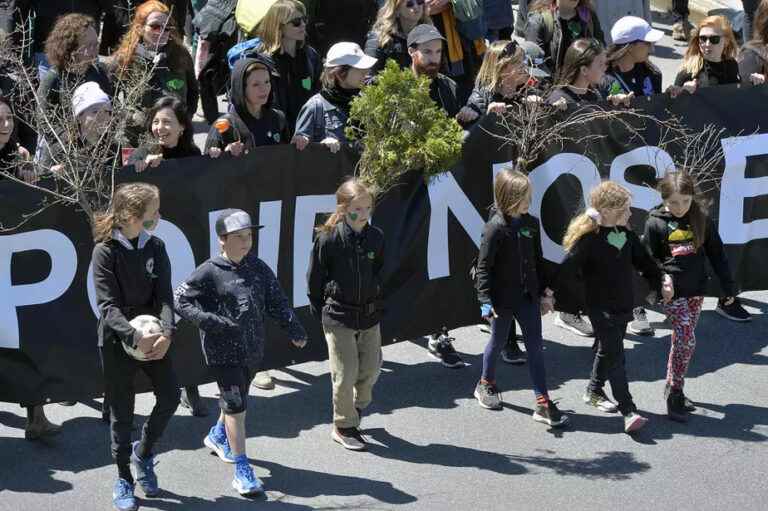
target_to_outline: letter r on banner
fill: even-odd
[[[77,269],[77,254],[74,244],[63,234],[55,230],[45,229],[0,237],[0,298],[0,348],[20,349],[20,332],[16,307],[41,304],[52,301],[64,294],[73,282]],[[11,265],[13,253],[42,249],[51,258],[51,269],[49,274],[44,280],[31,284],[13,285],[11,279]]]

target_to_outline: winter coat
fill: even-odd
[[[476,280],[478,299],[481,304],[490,304],[497,310],[517,308],[522,298],[526,296],[536,301],[550,284],[545,272],[541,244],[539,219],[527,214],[517,218],[512,218],[496,212],[486,224],[483,232],[477,265]]]
[[[54,106],[60,106],[60,97],[64,92],[66,97],[71,97],[77,87],[87,82],[94,82],[98,83],[101,89],[112,99],[114,95],[114,90],[109,70],[104,64],[97,62],[92,65],[82,74],[78,74],[70,72],[60,73],[56,67],[51,67],[49,71],[43,78],[39,84],[37,94],[40,99],[40,108],[45,109]]]
[[[201,10],[195,16],[192,22],[200,38],[207,40],[211,40],[217,38],[228,38],[237,33],[238,28],[235,19],[235,8],[237,4],[237,0],[207,0],[207,2]]]
[[[736,84],[741,82],[739,66],[735,60],[729,59],[716,63],[705,60],[702,68],[695,77],[685,70],[681,70],[677,75],[674,82],[676,86],[683,86],[686,82],[698,79],[699,83],[698,87],[703,87],[728,84]]]
[[[718,277],[725,296],[736,296],[737,287],[732,275],[720,236],[712,220],[707,217],[706,230],[706,240],[697,250],[694,243],[694,234],[687,214],[679,219],[665,209],[662,204],[650,211],[645,226],[643,240],[655,259],[661,262],[664,269],[673,279],[676,298],[681,297],[704,296],[709,278],[706,266],[707,258]]]
[[[494,30],[508,28],[512,27],[514,23],[514,17],[511,0],[483,0],[483,12],[485,24],[487,29]],[[524,2],[526,0],[520,0]]]
[[[751,86],[752,84],[750,77],[753,73],[763,74],[768,79],[768,48],[766,45],[757,43],[751,41],[744,45],[739,53],[738,62],[740,76],[742,85]]]
[[[121,232],[116,230],[110,240],[97,243],[94,248],[92,258],[93,276],[97,305],[100,315],[98,326],[98,345],[103,346],[114,339],[134,348],[141,335],[129,323],[134,317],[144,314],[152,315],[160,319],[165,335],[170,336],[174,328],[173,299],[171,284],[171,265],[163,241],[143,231],[139,235],[136,248]]]
[[[346,222],[341,221],[329,232],[321,232],[315,240],[312,251],[307,276],[309,301],[312,314],[321,319],[324,325],[345,327],[360,330],[371,328],[380,322],[383,312],[383,292],[382,271],[384,263],[384,236],[379,228],[367,224],[360,233],[355,233]]]
[[[333,137],[341,143],[347,143],[345,131],[348,118],[347,112],[330,102],[318,92],[308,100],[299,113],[296,123],[295,134],[305,136],[312,142],[320,142],[328,137]]]
[[[442,74],[438,74],[436,78],[430,83],[430,98],[450,117],[454,117],[458,113],[462,106],[459,101],[457,93],[457,85],[454,80]]]
[[[176,313],[199,328],[205,360],[209,366],[258,366],[263,359],[265,340],[265,316],[271,317],[288,335],[291,340],[307,339],[307,334],[297,318],[271,269],[251,251],[240,263],[235,263],[222,256],[213,257],[198,267],[186,281],[177,288],[174,294]]]
[[[408,52],[407,39],[402,33],[392,34],[390,39],[384,46],[380,46],[378,32],[371,31],[368,34],[364,50],[366,54],[377,59],[376,63],[371,70],[372,75],[379,73],[386,65],[387,60],[391,59],[395,61],[401,69],[411,68],[412,60]]]
[[[287,120],[289,132],[293,132],[300,110],[309,99],[320,90],[320,78],[323,68],[322,59],[315,49],[308,45],[296,49],[295,58],[281,52],[272,56],[278,76],[273,77],[272,84],[275,107],[285,114]]]

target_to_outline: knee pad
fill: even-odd
[[[243,397],[239,387],[233,386],[228,389],[221,392],[219,401],[220,407],[223,412],[228,415],[232,415],[241,413],[245,411],[246,405],[245,399]]]

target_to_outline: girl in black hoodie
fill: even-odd
[[[654,257],[661,262],[665,271],[672,276],[675,292],[674,299],[664,305],[664,309],[673,326],[665,392],[669,418],[681,422],[687,421],[687,412],[695,408],[683,393],[684,378],[693,355],[696,342],[694,332],[700,314],[708,279],[706,264],[708,258],[718,278],[725,295],[721,307],[731,307],[738,305],[736,297],[737,291],[718,231],[706,212],[705,205],[697,192],[693,178],[687,172],[670,172],[657,184],[664,203],[651,210],[645,225],[644,241]]]

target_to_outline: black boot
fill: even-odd
[[[683,423],[688,421],[687,412],[685,408],[684,397],[681,389],[675,389],[667,385],[665,389],[665,395],[667,406],[667,410],[668,416],[671,420]]]
[[[683,393],[683,399],[684,407],[687,412],[691,412],[696,411],[696,407],[692,401],[686,396]]]

